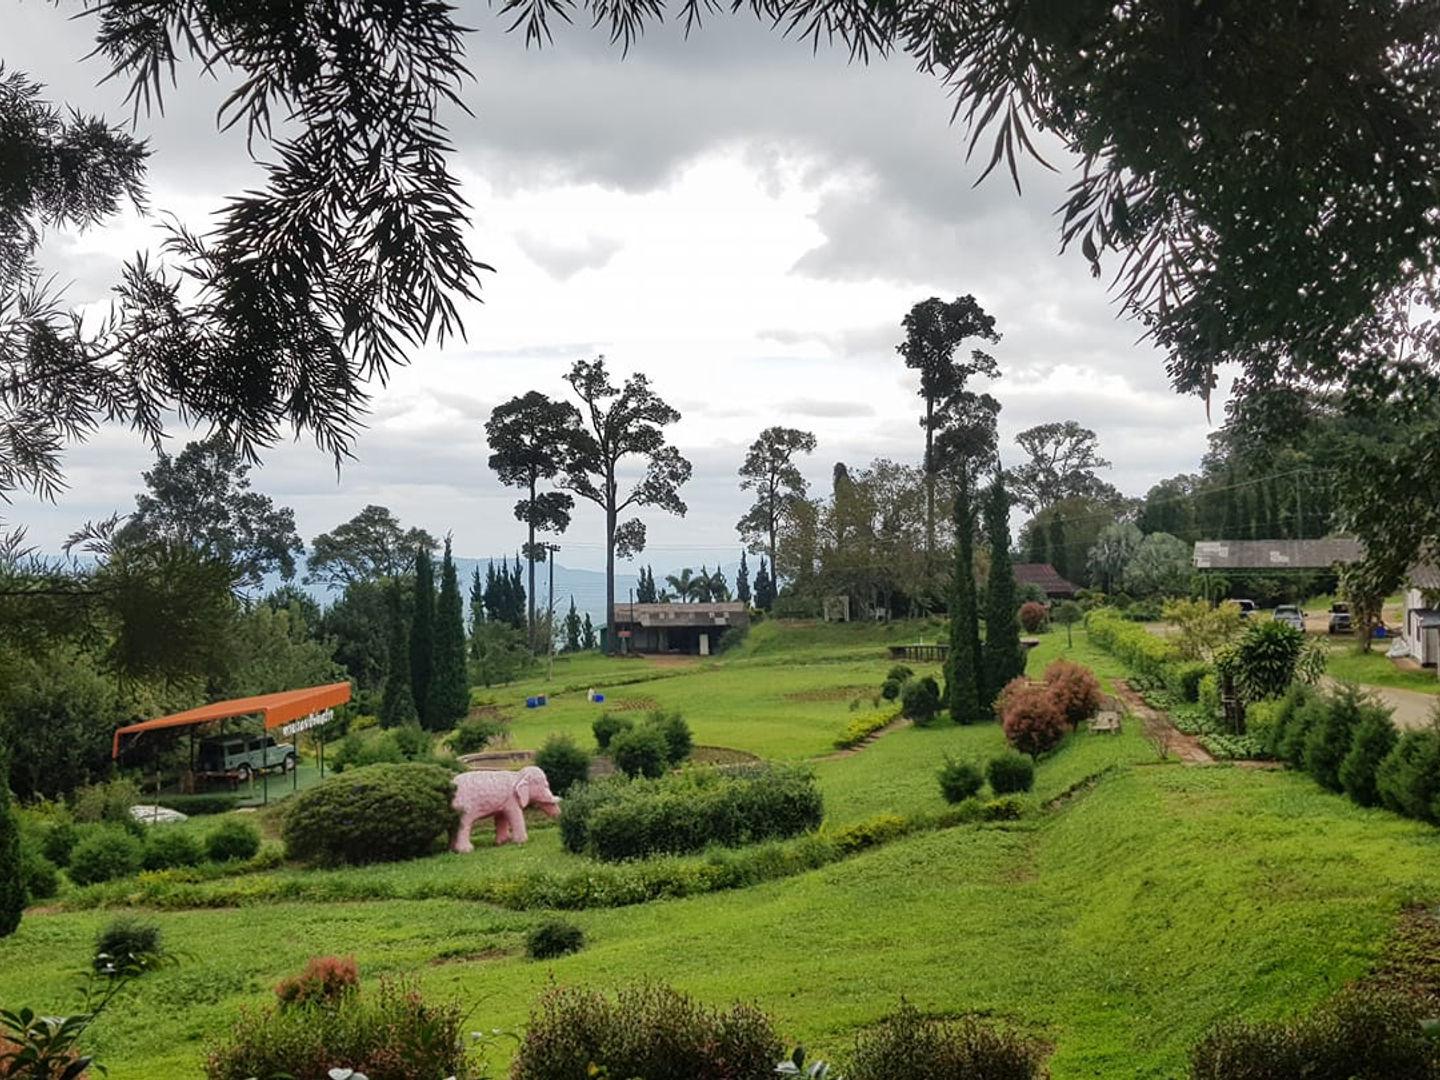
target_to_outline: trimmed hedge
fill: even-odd
[[[1202,661],[1186,661],[1182,660],[1166,665],[1162,677],[1165,688],[1186,702],[1195,703],[1200,700],[1200,685],[1203,679],[1212,672],[1210,666]]]
[[[674,1080],[680,1076],[700,1080],[764,1080],[772,1076],[784,1049],[767,1016],[752,1005],[738,1003],[723,1011],[711,1009],[664,985],[645,985],[620,989],[612,999],[597,991],[578,988],[552,988],[542,995],[531,1014],[510,1073],[512,1080],[589,1080],[599,1075],[624,1080]]]
[[[892,711],[880,711],[857,716],[851,720],[842,734],[836,738],[833,745],[838,749],[850,749],[864,742],[869,736],[882,729],[894,720],[897,714]]]
[[[699,851],[713,844],[732,847],[801,834],[818,828],[823,815],[823,800],[810,772],[790,767],[758,765],[727,769],[692,769],[653,780],[605,779],[578,789],[567,801],[561,819],[561,838],[567,850],[613,861],[663,853],[680,854]]]
[[[223,821],[207,835],[205,842],[206,852],[213,861],[220,862],[247,860],[254,857],[259,851],[261,839],[258,829],[249,822],[237,817],[232,817]]]
[[[77,885],[89,885],[135,874],[142,867],[143,849],[139,839],[119,827],[105,827],[91,830],[79,840],[73,849],[67,871],[70,878]]]
[[[955,804],[973,797],[982,789],[985,781],[981,770],[972,763],[948,758],[937,774],[942,795],[948,803]]]
[[[191,831],[171,825],[153,825],[145,836],[144,845],[143,865],[146,870],[160,870],[198,865],[205,857],[205,852],[199,839]]]
[[[897,1011],[859,1033],[844,1075],[849,1080],[896,1080],[901,1077],[945,1080],[1041,1080],[1049,1075],[1044,1064],[1049,1051],[1043,1043],[998,1022],[971,1017],[955,1020],[925,1017],[913,1006],[903,1002]]]
[[[363,863],[413,858],[432,853],[458,824],[458,813],[451,807],[454,791],[451,775],[441,767],[422,764],[384,764],[355,769],[326,780],[295,797],[284,818],[282,833],[288,857],[321,864]]]
[[[555,795],[563,797],[576,785],[584,782],[588,778],[591,762],[590,753],[580,746],[568,734],[554,734],[547,738],[535,755],[533,763],[544,772],[551,790]]]
[[[1026,756],[1012,751],[991,759],[986,768],[986,776],[995,795],[1001,795],[1027,792],[1032,789],[1035,777],[1035,766],[1033,760]]]
[[[1164,684],[1167,668],[1181,659],[1176,644],[1147,631],[1141,624],[1130,621],[1121,613],[1112,608],[1096,608],[1085,616],[1085,625],[1091,642],[1120,659],[1136,676],[1150,686],[1158,686]]]

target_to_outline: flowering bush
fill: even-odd
[[[1031,600],[1021,605],[1018,615],[1021,626],[1028,633],[1036,633],[1042,631],[1049,622],[1049,610],[1044,604]]]
[[[1057,659],[1047,667],[1044,678],[1049,692],[1066,720],[1073,728],[1097,713],[1101,704],[1101,695],[1098,681],[1089,669],[1071,661]]]
[[[1048,688],[1030,686],[1021,692],[1008,695],[1002,723],[1006,739],[1014,748],[1035,758],[1059,745],[1066,733],[1066,722],[1060,707]]]
[[[309,959],[301,973],[283,980],[274,988],[277,998],[282,1006],[333,1005],[359,988],[359,973],[354,957],[317,956]]]

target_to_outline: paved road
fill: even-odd
[[[1379,698],[1385,706],[1392,709],[1396,726],[1402,730],[1413,730],[1431,726],[1435,708],[1440,697],[1416,691],[1367,685],[1361,687]],[[1327,678],[1323,681],[1333,686],[1335,681]]]

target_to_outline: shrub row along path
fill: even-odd
[[[854,746],[830,752],[812,759],[818,762],[829,761],[847,758],[852,756],[872,745],[881,738],[910,725],[914,722],[898,715],[894,720],[871,733]]]
[[[1116,695],[1130,713],[1141,719],[1147,739],[1166,738],[1170,749],[1183,762],[1190,765],[1213,764],[1216,760],[1199,742],[1197,738],[1179,731],[1173,724],[1168,715],[1149,706],[1138,692],[1132,688],[1126,680],[1116,679],[1113,684]]]

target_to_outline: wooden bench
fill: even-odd
[[[1089,721],[1089,730],[1091,734],[1118,734],[1121,730],[1121,715],[1117,712],[1104,711]]]

